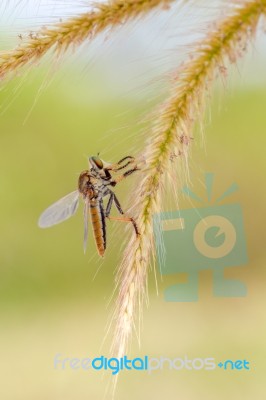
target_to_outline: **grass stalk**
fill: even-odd
[[[217,71],[224,74],[226,70],[225,62],[235,63],[244,52],[249,41],[254,35],[257,29],[260,18],[266,14],[266,0],[251,0],[247,1],[233,1],[225,17],[219,20],[209,28],[204,39],[195,44],[193,55],[185,64],[181,66],[175,75],[170,96],[157,110],[157,118],[155,122],[146,147],[144,156],[146,161],[143,178],[134,192],[135,206],[135,212],[140,233],[140,237],[136,240],[134,234],[125,250],[117,277],[118,294],[114,314],[114,336],[112,352],[115,356],[120,357],[126,353],[128,345],[136,320],[135,313],[140,318],[143,300],[147,298],[147,280],[148,270],[154,256],[153,227],[153,215],[161,210],[162,197],[167,177],[171,176],[176,187],[178,172],[182,156],[186,155],[192,132],[194,121],[200,118],[204,110],[204,98],[216,76]],[[173,153],[178,163],[173,169]],[[169,170],[174,171],[173,177]]]
[[[27,64],[40,61],[45,54],[52,48],[59,54],[63,53],[71,46],[75,46],[79,45],[85,41],[91,39],[102,32],[125,24],[128,20],[142,16],[157,7],[168,8],[174,0],[111,0],[106,3],[99,3],[95,4],[93,10],[87,13],[74,17],[50,27],[45,27],[33,34],[23,41],[13,50],[0,52],[0,79],[4,79],[8,73],[17,72]]]

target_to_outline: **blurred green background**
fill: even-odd
[[[114,162],[128,154],[135,155],[144,147],[146,122],[139,123],[158,101],[158,93],[152,91],[135,95],[130,91],[121,95],[99,66],[86,75],[71,64],[50,75],[45,67],[33,71],[26,77],[16,78],[3,87],[0,93],[1,112],[0,121],[0,215],[1,227],[0,256],[1,280],[1,319],[0,394],[2,399],[102,399],[109,379],[108,375],[93,371],[55,370],[53,364],[54,356],[59,352],[65,357],[84,357],[108,355],[111,333],[102,347],[112,307],[109,303],[114,287],[114,274],[123,250],[124,226],[114,222],[108,224],[108,247],[104,262],[98,258],[90,231],[88,254],[82,254],[82,206],[75,217],[50,229],[42,230],[37,227],[37,220],[41,212],[53,202],[76,188],[79,173],[87,167],[87,157],[99,151],[102,158]],[[239,202],[242,206],[249,261],[247,266],[226,269],[225,276],[242,280],[248,286],[248,296],[244,298],[213,298],[212,293],[212,271],[200,272],[200,297],[197,303],[166,303],[163,298],[163,290],[172,283],[183,282],[186,274],[159,278],[159,295],[156,294],[153,273],[150,274],[150,305],[144,312],[140,350],[134,335],[129,355],[133,357],[146,354],[155,357],[212,357],[224,359],[248,359],[251,364],[251,371],[167,371],[156,371],[150,375],[143,372],[124,373],[120,375],[116,399],[162,399],[211,400],[265,398],[265,336],[266,332],[265,311],[265,206],[266,202],[265,179],[266,87],[243,83],[239,86],[239,78],[234,78],[237,83],[230,84],[230,90],[216,88],[211,107],[211,119],[206,123],[205,147],[197,133],[193,142],[190,174],[193,191],[205,198],[204,172],[215,173],[214,199],[218,197],[235,181],[240,189],[223,203]],[[136,176],[116,189],[118,196],[126,209],[129,191],[139,181]],[[199,205],[181,196],[180,207],[187,208]]]

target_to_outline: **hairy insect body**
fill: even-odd
[[[93,232],[97,248],[99,255],[103,257],[106,247],[106,229],[105,218],[102,201],[98,201],[94,199],[90,201],[90,206],[89,204],[90,210],[91,219],[93,230]]]
[[[106,247],[106,230],[105,213],[103,205],[103,197],[110,193],[108,189],[104,184],[99,184],[99,180],[92,175],[89,171],[84,171],[80,174],[78,186],[81,195],[83,195],[84,200],[89,202],[88,203],[93,231],[94,236],[98,252],[101,257],[103,257]]]

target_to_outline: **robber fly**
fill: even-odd
[[[135,220],[131,217],[126,215],[123,211],[119,202],[115,194],[110,188],[115,186],[124,179],[139,169],[133,157],[129,156],[125,157],[115,164],[111,164],[104,161],[97,156],[93,156],[89,158],[90,169],[81,172],[78,181],[78,189],[70,193],[46,209],[41,215],[38,222],[39,227],[46,228],[59,223],[69,218],[76,213],[79,203],[79,199],[82,195],[84,202],[84,252],[86,249],[88,234],[88,214],[90,213],[94,236],[99,255],[103,258],[106,248],[106,218],[114,220],[118,220],[132,223],[137,236],[139,233]],[[121,215],[120,217],[111,217],[110,214],[113,202]],[[115,178],[110,174],[121,170],[131,165],[131,168]],[[106,208],[104,208],[103,197],[109,196]]]

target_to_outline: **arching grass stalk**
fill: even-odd
[[[191,57],[179,70],[173,83],[170,97],[158,108],[156,113],[157,117],[145,151],[146,166],[144,172],[144,177],[134,192],[135,206],[135,212],[139,229],[141,234],[138,239],[133,235],[125,251],[117,276],[118,296],[115,307],[114,320],[115,325],[112,352],[116,357],[124,356],[136,320],[135,313],[140,317],[143,301],[147,296],[147,275],[148,269],[154,255],[153,230],[153,215],[161,210],[163,187],[167,177],[172,169],[172,159],[186,154],[194,122],[201,117],[204,107],[204,98],[214,79],[217,71],[224,74],[226,61],[235,62],[244,52],[247,44],[256,31],[260,18],[266,14],[266,0],[253,0],[240,2],[235,0],[231,5],[225,17],[209,28],[204,39],[196,44]],[[178,165],[173,179],[177,181]]]
[[[43,56],[52,48],[59,53],[65,52],[70,46],[79,45],[85,41],[94,37],[105,30],[120,26],[125,23],[130,19],[139,17],[158,7],[167,8],[175,0],[111,0],[106,3],[99,3],[95,4],[93,10],[87,13],[71,18],[64,22],[60,22],[48,28],[43,28],[35,34],[32,34],[15,48],[13,50],[0,52],[0,79],[3,79],[8,73],[19,71],[19,69],[27,64],[40,61]]]

